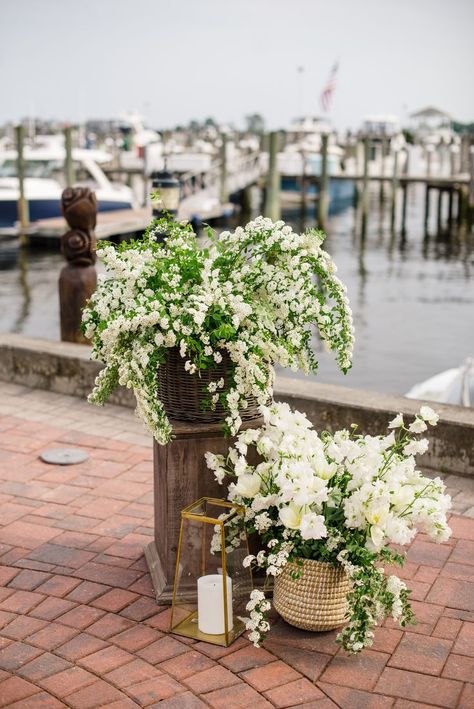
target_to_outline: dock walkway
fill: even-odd
[[[474,519],[459,515],[450,519],[454,534],[448,545],[435,545],[420,534],[411,546],[403,575],[411,589],[418,624],[403,631],[389,621],[376,631],[374,646],[355,657],[348,657],[334,644],[335,632],[313,634],[293,629],[277,618],[263,649],[256,649],[243,637],[227,649],[168,635],[169,609],[156,605],[142,550],[153,534],[153,485],[151,440],[127,408],[111,406],[98,410],[76,398],[0,382],[0,706],[13,709],[70,708],[79,709],[144,707],[237,709],[251,706],[256,709],[293,707],[317,709],[345,708],[404,709],[429,706],[470,708],[474,705],[473,660],[474,616]],[[72,446],[85,450],[90,456],[86,463],[65,467],[48,465],[39,461],[39,453],[50,446]],[[467,505],[473,507],[474,486],[471,478],[448,479],[451,486],[463,487]]]

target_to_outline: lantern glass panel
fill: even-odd
[[[180,197],[180,187],[178,182],[177,184],[168,186],[163,184],[159,188],[159,195],[153,201],[153,207],[160,211],[176,212],[178,210]]]
[[[244,510],[237,505],[212,498],[202,498],[181,512],[181,530],[177,561],[170,628],[172,632],[215,644],[227,646],[245,630],[245,623],[240,619],[248,614],[245,607],[252,589],[252,579],[250,569],[243,567],[242,561],[248,553],[248,543],[244,528]]]

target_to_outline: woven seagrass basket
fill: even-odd
[[[170,419],[203,423],[221,422],[229,414],[219,401],[214,410],[203,409],[203,402],[211,397],[206,388],[209,383],[223,378],[226,386],[229,380],[232,369],[232,363],[227,353],[222,352],[222,362],[207,370],[201,370],[195,374],[190,374],[184,367],[186,359],[181,357],[178,348],[169,348],[167,361],[159,367],[158,372],[159,397],[165,409],[167,415]],[[247,402],[247,408],[239,412],[242,420],[247,421],[260,418],[260,414],[257,401],[252,397]]]
[[[274,607],[284,620],[295,627],[311,631],[328,631],[343,625],[346,621],[347,601],[347,595],[350,589],[349,579],[342,567],[323,562],[307,559],[301,559],[303,566],[298,566],[294,563],[288,563],[281,574],[275,578],[273,599]],[[301,571],[300,578],[293,580],[289,574],[293,571]]]

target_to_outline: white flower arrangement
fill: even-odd
[[[219,401],[227,411],[226,424],[227,431],[235,435],[241,425],[240,413],[251,396],[263,405],[271,398],[275,364],[306,372],[318,369],[311,342],[314,325],[322,339],[335,353],[340,368],[345,372],[350,368],[353,343],[352,317],[345,287],[337,277],[335,264],[321,246],[325,234],[314,229],[299,235],[283,222],[260,217],[241,228],[215,236],[210,232],[211,247],[201,248],[190,226],[161,220],[152,224],[142,240],[123,244],[116,248],[109,243],[98,250],[110,277],[101,279],[83,315],[83,332],[93,343],[93,358],[106,363],[88,400],[101,405],[118,384],[134,389],[138,412],[160,444],[166,444],[172,436],[171,426],[158,396],[157,368],[165,362],[167,348],[177,347],[190,375],[214,367],[226,352],[232,362],[231,383],[226,390],[223,379],[211,382],[207,390],[209,407],[214,409]],[[156,240],[164,231],[167,236],[164,244]]]
[[[351,578],[352,589],[348,596],[349,614],[347,625],[338,636],[338,641],[347,651],[355,653],[372,644],[373,627],[389,613],[404,626],[414,619],[408,601],[409,590],[399,578],[384,574],[379,562],[403,564],[404,557],[392,549],[389,544],[407,545],[421,529],[438,543],[447,540],[451,533],[446,517],[451,502],[442,480],[425,477],[416,467],[415,454],[426,451],[429,442],[413,438],[417,432],[426,430],[426,424],[436,425],[438,416],[431,408],[424,406],[407,427],[400,413],[389,425],[390,433],[385,436],[360,436],[346,430],[318,435],[305,415],[291,409],[287,404],[281,403],[262,408],[264,423],[262,428],[242,431],[227,457],[207,453],[206,462],[220,483],[230,476],[228,498],[244,507],[248,533],[259,533],[264,550],[246,558],[243,565],[264,568],[268,577],[279,575],[287,563],[303,558],[341,564]],[[251,613],[247,623],[251,640],[258,645],[266,635],[268,603],[262,592],[254,593],[248,607]],[[249,447],[255,447],[261,461],[254,465],[248,462]]]

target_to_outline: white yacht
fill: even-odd
[[[368,175],[373,176],[384,176],[388,178],[392,175],[394,167],[394,156],[397,152],[397,165],[398,173],[401,174],[405,168],[406,162],[406,155],[404,150],[406,143],[398,117],[390,114],[374,114],[365,116],[359,132],[361,138],[368,137],[370,141],[368,159]],[[364,158],[362,142],[359,140],[356,146],[356,153],[354,157],[347,160],[347,172],[362,175]]]
[[[410,398],[426,400],[436,402],[459,405],[469,407],[474,406],[474,358],[468,358],[458,367],[446,370],[430,378],[419,384],[414,385],[405,395]]]
[[[145,118],[136,112],[122,114],[117,121],[117,127],[121,136],[120,163],[122,167],[140,169],[145,168],[145,160],[147,173],[157,170],[162,169],[163,157],[163,145],[161,136],[158,132],[146,126]],[[114,139],[109,139],[113,145]]]
[[[200,139],[196,140],[192,146],[188,146],[181,144],[173,138],[166,143],[166,168],[172,172],[181,174],[189,172],[204,172],[210,169],[212,162],[217,158],[216,147],[208,141]]]
[[[301,185],[303,177],[318,177],[322,174],[321,135],[328,134],[327,160],[329,177],[339,176],[343,174],[344,151],[337,143],[337,137],[331,124],[323,118],[309,116],[296,119],[292,122],[286,132],[289,139],[287,145],[278,155],[277,162],[279,172],[281,176],[281,197],[283,206],[290,206],[301,202]],[[329,181],[329,189],[330,211],[337,211],[349,205],[353,199],[354,187],[352,180]],[[318,199],[319,189],[309,180],[306,186],[306,199],[310,201]]]
[[[25,171],[25,195],[29,209],[29,218],[32,222],[61,215],[61,195],[65,185],[64,170],[65,150],[63,145],[50,140],[50,145],[24,149]],[[134,207],[134,197],[131,189],[125,185],[111,182],[99,165],[110,161],[110,155],[103,151],[79,149],[73,149],[72,153],[75,179],[75,186],[88,186],[96,193],[99,211],[127,209]],[[13,150],[0,153],[0,229],[5,231],[14,227],[18,219],[18,210],[19,188],[17,174],[17,153]]]

